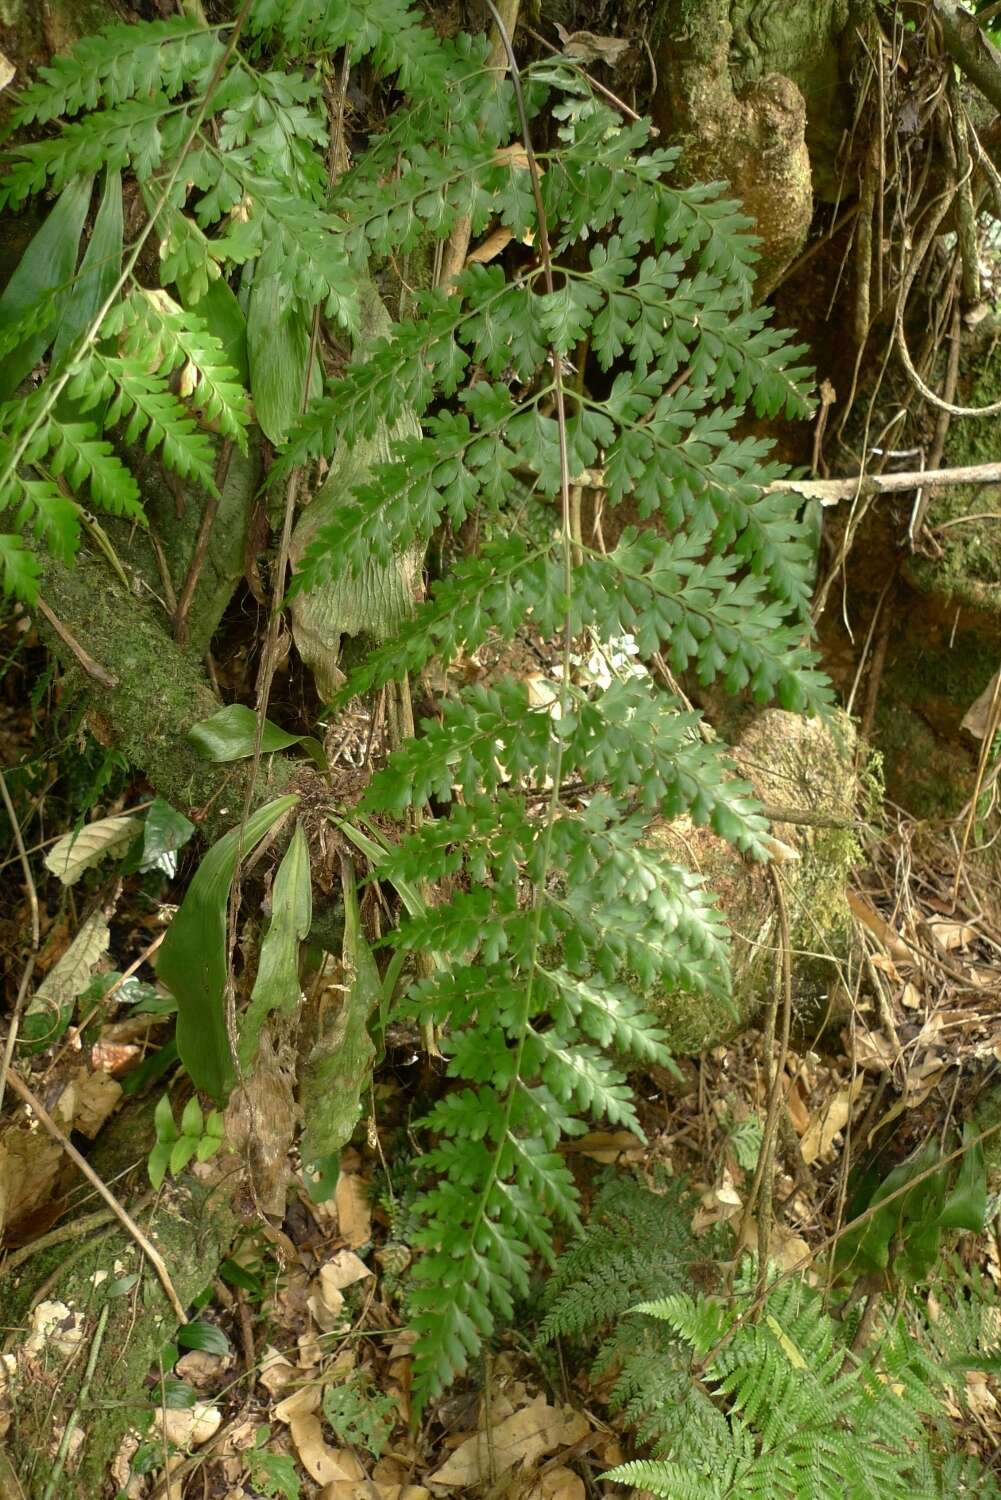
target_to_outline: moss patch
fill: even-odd
[[[732,1010],[721,1002],[689,995],[665,997],[657,1009],[671,1046],[679,1055],[703,1051],[751,1020],[772,988],[777,927],[773,889],[764,866],[746,861],[712,831],[678,821],[660,829],[657,840],[672,858],[705,875],[731,930]],[[854,768],[855,738],[853,723],[844,715],[809,720],[774,708],[756,717],[737,740],[733,758],[764,803],[852,819],[858,802],[879,799],[874,786],[866,793]],[[844,893],[851,870],[861,861],[861,850],[852,827],[819,828],[776,822],[774,835],[797,852],[800,859],[781,868],[787,899],[794,964],[794,994],[798,1011],[812,1015],[825,1008],[829,995],[839,982],[839,970],[853,933]]]

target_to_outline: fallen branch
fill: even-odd
[[[133,1218],[114,1196],[83,1156],[73,1145],[14,1069],[9,1069],[7,1077],[9,1086],[31,1109],[42,1126],[74,1163],[146,1255],[156,1272],[173,1311],[182,1325],[188,1321],[186,1313],[162,1256]]]
[[[843,500],[861,498],[925,488],[940,488],[968,484],[1001,483],[1001,461],[982,464],[927,470],[882,474],[863,474],[824,480],[785,478],[764,486],[764,493],[795,493],[809,499],[817,499],[825,506],[836,504]],[[572,481],[594,491],[607,489],[603,469],[584,469]],[[964,408],[959,414],[966,414]]]

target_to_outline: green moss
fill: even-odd
[[[234,823],[242,807],[248,769],[245,763],[221,766],[205,762],[186,738],[187,729],[220,706],[197,662],[175,645],[158,616],[141,600],[126,593],[104,561],[82,552],[72,568],[44,557],[42,592],[56,616],[96,662],[118,681],[113,690],[96,686],[82,675],[74,654],[57,635],[50,638],[54,649],[89,697],[88,723],[101,741],[118,745],[133,764],[143,770],[158,792],[182,810],[209,808],[202,826],[211,838]],[[267,757],[255,796],[256,803],[288,790],[295,764],[280,757]]]
[[[677,1054],[704,1051],[752,1020],[773,985],[777,924],[772,883],[764,865],[748,863],[712,831],[674,822],[658,830],[657,841],[671,858],[705,875],[731,930],[732,1007],[702,996],[665,996],[656,1009]],[[764,803],[853,819],[859,802],[869,815],[881,797],[878,772],[871,766],[860,779],[855,770],[855,729],[847,716],[809,720],[778,710],[769,710],[755,718],[738,738],[734,757]],[[853,827],[823,827],[778,823],[774,835],[797,852],[799,859],[780,868],[788,907],[797,1011],[812,1015],[825,1006],[850,943],[853,928],[844,895],[851,870],[861,862],[862,852]]]
[[[67,1466],[56,1491],[62,1500],[91,1500],[107,1492],[109,1467],[127,1431],[151,1420],[152,1408],[146,1381],[178,1325],[160,1283],[132,1239],[117,1229],[85,1242],[81,1251],[65,1243],[31,1259],[12,1287],[4,1286],[4,1323],[24,1326],[32,1299],[51,1276],[45,1297],[62,1302],[81,1319],[85,1350],[89,1351],[103,1306],[108,1306],[108,1320],[99,1352],[88,1408],[80,1413],[83,1449]],[[191,1183],[171,1191],[144,1226],[165,1260],[180,1299],[186,1306],[209,1285],[235,1234],[236,1222],[227,1200],[202,1185]],[[61,1430],[77,1401],[80,1379],[64,1379],[66,1356],[51,1345],[43,1347],[22,1377],[20,1370],[10,1378],[16,1451],[22,1458],[26,1500],[39,1500],[51,1473],[51,1435]],[[135,1273],[135,1283],[122,1284]]]
[[[1001,486],[961,486],[934,494],[927,518],[932,529],[947,522],[961,521],[937,534],[942,556],[914,558],[907,565],[908,578],[923,592],[938,594],[955,603],[994,613],[1001,612],[1001,521],[991,520],[964,523],[960,518],[985,512],[1001,513]],[[997,421],[969,418],[951,421],[944,459],[949,466],[973,465],[997,461]],[[986,406],[1001,399],[1001,349],[993,346],[973,374],[963,397],[965,405]]]
[[[941,821],[955,816],[971,795],[973,787],[973,769],[970,758],[958,745],[953,745],[936,734],[917,712],[898,700],[885,695],[878,706],[874,724],[874,737],[884,755],[887,795],[917,819]]]

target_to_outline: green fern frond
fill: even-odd
[[[207,81],[223,49],[217,28],[208,28],[196,17],[180,16],[149,22],[112,25],[78,42],[71,53],[54,58],[50,65],[40,67],[38,79],[22,91],[9,125],[12,130],[34,122],[43,123],[97,108],[102,103],[113,107],[134,98],[159,93],[171,99],[187,85],[199,86]]]

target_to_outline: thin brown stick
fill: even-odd
[[[162,1256],[128,1212],[109,1190],[87,1161],[73,1145],[34,1094],[13,1068],[8,1073],[9,1086],[33,1112],[41,1125],[73,1162],[149,1259],[155,1270],[170,1304],[180,1323],[186,1324],[188,1319]]]
[[[188,572],[177,602],[173,620],[175,640],[180,644],[186,644],[188,636],[187,619],[200,576],[203,570],[221,497],[221,493],[227,479],[233,450],[233,442],[227,438],[220,449],[214,478],[216,493],[207,500],[200,524]]]
[[[101,685],[112,690],[119,686],[118,680],[90,656],[58,618],[43,599],[39,596],[36,601],[37,607],[52,629],[77,659],[86,674]]]
[[[32,949],[37,951],[40,941],[40,929],[39,906],[36,888],[16,812],[2,770],[0,770],[0,794],[9,819],[15,844],[24,875],[31,916],[32,932]]]

